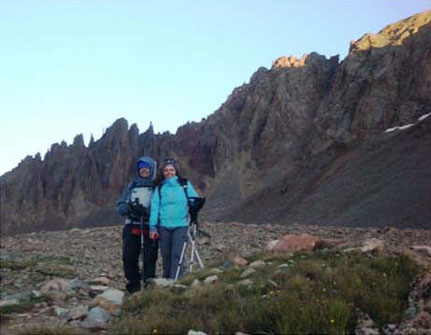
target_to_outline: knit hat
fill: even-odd
[[[141,178],[145,179],[148,183],[150,183],[155,180],[156,176],[157,166],[156,162],[151,158],[147,156],[142,156],[137,160],[136,167],[136,177],[141,179]],[[141,168],[146,168],[150,170],[150,176],[146,177],[143,177],[140,172]]]

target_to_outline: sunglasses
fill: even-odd
[[[175,164],[176,162],[177,161],[173,158],[169,158],[164,160],[164,164]]]

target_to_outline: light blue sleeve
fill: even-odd
[[[199,195],[195,190],[192,185],[188,180],[187,183],[187,188],[188,196],[191,197],[199,197]]]
[[[150,227],[150,231],[156,231],[158,223],[159,216],[160,202],[159,191],[159,187],[156,187],[154,190],[151,202],[150,213],[150,218],[149,223]]]

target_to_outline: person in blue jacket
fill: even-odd
[[[156,174],[156,163],[152,158],[143,156],[136,162],[136,171],[137,177],[124,188],[121,198],[117,203],[117,212],[122,216],[126,216],[125,225],[123,229],[123,265],[125,276],[127,280],[126,289],[131,294],[141,289],[141,278],[146,285],[148,278],[155,278],[156,264],[158,253],[158,241],[149,239],[149,227],[148,223],[150,211],[150,206],[154,188],[153,186]],[[139,256],[143,251],[143,264],[141,273],[139,267]],[[141,250],[143,244],[143,250]]]
[[[188,197],[198,197],[198,195],[189,181],[180,177],[179,172],[175,164],[174,160],[166,160],[160,171],[160,181],[154,191],[151,203],[150,222],[150,238],[157,240],[160,236],[160,243],[163,266],[163,278],[175,279],[176,273],[179,263],[182,249],[187,237],[189,218]],[[180,276],[184,272],[184,268],[180,269]]]

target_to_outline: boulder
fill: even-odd
[[[104,276],[100,277],[98,277],[90,280],[89,283],[93,285],[95,285],[108,286],[110,282],[110,279]]]
[[[89,288],[90,294],[94,294],[97,295],[102,293],[108,289],[109,288],[108,286],[100,285],[91,285]]]
[[[61,278],[58,278],[51,280],[46,283],[40,288],[40,292],[45,293],[46,293],[54,291],[61,291],[66,292],[71,290],[71,286],[70,285],[72,281],[72,280]]]
[[[201,331],[189,330],[187,334],[188,335],[207,335],[207,334]]]
[[[238,285],[245,286],[251,286],[253,283],[253,281],[247,278],[245,279],[244,279],[238,282]]]
[[[414,245],[416,246],[412,246],[411,249],[417,252],[426,256],[431,257],[431,246],[425,245]]]
[[[278,240],[272,240],[267,243],[265,247],[265,252],[270,253],[274,251],[274,249],[277,245],[280,240],[276,239]]]
[[[120,309],[120,305],[118,305],[112,302],[101,296],[96,296],[92,301],[91,305],[94,306],[98,306],[102,308],[112,314],[114,314],[118,313]]]
[[[149,278],[148,281],[149,285],[161,287],[167,287],[172,286],[175,282],[175,281],[171,279],[161,278]]]
[[[355,335],[379,335],[380,333],[375,324],[368,314],[364,313],[361,312],[358,317],[358,320],[357,325],[355,329]]]
[[[264,267],[266,265],[265,261],[261,260],[257,260],[253,262],[248,266],[251,268],[257,268]]]
[[[71,320],[81,320],[85,319],[88,313],[88,306],[84,305],[79,305],[75,307],[71,308],[68,314],[68,319]]]
[[[194,287],[199,287],[203,284],[196,278],[195,278],[192,283],[191,286]]]
[[[100,297],[106,299],[106,300],[111,302],[116,305],[120,305],[123,303],[124,293],[123,291],[117,289],[111,288],[110,288],[106,290],[101,294],[96,297]]]
[[[240,266],[238,267],[246,266],[248,263],[248,261],[242,257],[236,254],[234,254],[232,253],[228,255],[228,260],[234,264],[234,266]]]
[[[211,283],[215,283],[219,281],[219,279],[217,275],[213,275],[209,276],[204,279],[204,283],[207,284]]]
[[[292,234],[285,234],[282,239],[278,240],[271,241],[267,244],[265,248],[265,252],[270,253],[278,254],[282,254],[299,251],[307,251],[314,250],[316,243],[323,240],[319,237],[308,234],[302,234],[298,235]]]
[[[0,308],[3,307],[15,305],[18,305],[20,303],[18,299],[7,299],[3,300],[0,300]]]
[[[248,268],[242,272],[240,276],[240,278],[245,278],[256,272],[257,271],[253,268]]]
[[[69,313],[70,311],[68,309],[57,306],[53,306],[52,309],[52,314],[61,318],[69,318]]]
[[[416,277],[413,283],[413,288],[409,295],[409,306],[404,313],[404,319],[394,333],[395,335],[408,334],[430,334],[429,330],[431,329],[431,272],[426,271]]]
[[[69,295],[64,292],[60,291],[50,291],[46,293],[49,298],[56,303],[60,303],[60,304],[67,300],[68,296]]]
[[[111,316],[107,311],[102,308],[98,307],[93,307],[89,312],[86,319],[80,324],[80,326],[87,329],[96,330],[102,330],[107,328],[107,323],[111,320]]]
[[[372,238],[364,241],[362,246],[360,247],[360,251],[365,253],[382,254],[385,249],[385,242],[382,240],[374,238]]]
[[[8,295],[3,298],[3,300],[8,300],[12,301],[15,300],[19,301],[23,300],[27,300],[33,297],[37,297],[38,295],[37,291],[23,291],[25,292],[15,293],[17,294]]]

